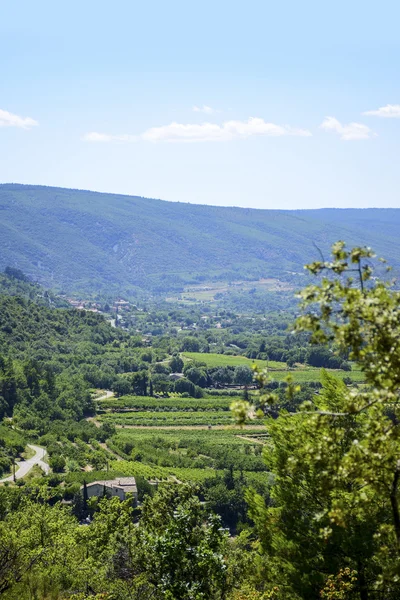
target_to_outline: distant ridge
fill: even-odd
[[[49,287],[85,293],[132,293],[139,288],[158,291],[178,289],[185,284],[215,279],[230,280],[271,276],[286,280],[293,273],[302,273],[304,263],[318,258],[314,243],[326,254],[332,242],[342,238],[349,244],[369,245],[395,266],[400,266],[400,209],[355,209],[269,210],[201,205],[165,201],[132,196],[22,184],[0,184],[0,237],[1,241],[0,268],[15,267]]]

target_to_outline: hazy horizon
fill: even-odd
[[[255,210],[287,211],[291,211],[332,210],[400,210],[400,207],[382,206],[376,206],[360,207],[352,206],[342,207],[330,206],[307,208],[302,207],[292,208],[273,208],[275,207],[262,208],[253,206],[235,205],[222,205],[205,203],[199,202],[175,200],[163,198],[156,198],[148,196],[140,196],[137,194],[129,194],[110,192],[101,190],[80,188],[72,188],[56,185],[35,184],[31,183],[9,182],[0,182],[0,186],[23,186],[41,188],[50,188],[66,190],[73,190],[79,192],[87,192],[91,193],[134,198],[139,198],[177,204],[188,204],[198,206],[206,206],[218,208],[237,208]]]

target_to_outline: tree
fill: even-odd
[[[114,392],[115,392],[116,396],[123,396],[130,393],[132,389],[131,382],[130,384],[129,380],[124,377],[120,376],[118,376],[113,382],[111,387]]]
[[[55,454],[50,458],[49,463],[50,466],[52,470],[56,473],[60,473],[64,471],[66,464],[65,458],[59,454]]]
[[[20,270],[19,269],[8,266],[7,266],[4,271],[5,275],[9,276],[8,277],[16,279],[23,282],[28,282],[30,281],[28,277]]]
[[[153,392],[160,394],[165,394],[171,391],[174,387],[173,383],[169,377],[165,375],[160,374],[156,374],[152,376],[151,383],[153,387]]]
[[[0,596],[17,586],[24,583],[29,577],[29,593],[27,588],[20,590],[20,597],[46,597],[51,588],[53,597],[57,585],[61,580],[67,588],[70,581],[71,572],[70,563],[76,547],[73,535],[77,527],[75,520],[59,507],[50,507],[46,503],[42,504],[24,501],[18,510],[10,512],[0,524]],[[46,586],[45,596],[38,593],[43,591],[43,586]]]
[[[216,385],[231,384],[233,380],[233,374],[232,370],[227,367],[222,367],[224,368],[219,368],[214,371],[211,376],[212,381],[214,385]]]
[[[199,352],[200,350],[200,344],[198,340],[196,338],[192,337],[186,337],[182,340],[182,344],[181,349],[184,352]]]
[[[222,528],[218,517],[206,514],[196,494],[196,490],[190,486],[173,484],[162,488],[153,498],[146,499],[143,505],[142,516],[130,554],[134,564],[141,565],[150,583],[161,593],[161,597],[177,600],[222,598],[226,579],[226,567],[224,554],[227,538],[226,532]]]
[[[272,440],[270,455],[264,454],[276,481],[272,489],[273,505],[267,507],[259,496],[250,497],[252,516],[257,524],[265,551],[276,566],[271,569],[272,579],[282,577],[291,583],[293,598],[326,597],[329,583],[339,582],[344,568],[350,568],[352,589],[346,597],[364,600],[379,598],[393,600],[400,596],[400,519],[399,504],[400,460],[399,456],[400,426],[399,394],[400,388],[400,294],[392,289],[390,284],[373,277],[372,261],[374,254],[367,248],[346,249],[342,241],[332,246],[332,261],[317,261],[307,267],[313,275],[325,275],[319,284],[308,286],[301,294],[304,314],[297,320],[296,331],[310,331],[312,343],[333,345],[339,354],[348,353],[350,360],[356,361],[364,372],[366,387],[350,388],[325,374],[323,394],[312,401],[305,402],[299,413],[283,413],[268,425]],[[276,403],[277,397],[266,389],[268,373],[259,373],[256,378],[266,391],[260,400],[260,406]],[[292,394],[297,390],[289,380],[288,393]]]
[[[253,374],[251,370],[248,366],[244,365],[240,365],[235,368],[234,377],[234,382],[240,385],[246,386],[250,385],[253,380]]]
[[[175,391],[178,393],[186,393],[193,397],[195,397],[196,393],[196,387],[192,382],[185,378],[180,378],[182,379],[178,379],[175,383]]]
[[[174,355],[169,363],[170,368],[172,372],[177,373],[181,373],[183,369],[184,363],[182,359],[179,355]]]
[[[201,387],[205,387],[207,384],[207,375],[205,371],[196,367],[192,367],[188,369],[187,369],[185,373],[185,375],[192,383]]]

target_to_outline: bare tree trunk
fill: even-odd
[[[359,562],[357,566],[358,566],[358,580],[359,588],[360,600],[368,600],[369,596],[368,591],[368,589],[365,578],[364,569],[363,565]]]
[[[396,467],[391,488],[390,497],[391,504],[393,517],[393,521],[395,532],[397,542],[398,552],[400,552],[400,520],[399,505],[397,495],[400,476],[400,461],[398,461]]]

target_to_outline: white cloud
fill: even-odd
[[[363,124],[357,123],[351,123],[344,125],[339,122],[335,117],[326,117],[320,127],[326,131],[331,131],[340,135],[340,139],[348,141],[355,140],[362,140],[369,139],[376,136],[376,135],[370,128]]]
[[[287,126],[281,126],[266,122],[260,118],[250,118],[246,121],[228,121],[220,125],[208,123],[198,124],[182,124],[174,122],[166,126],[150,128],[141,135],[141,138],[146,141],[157,142],[161,141],[170,142],[196,142],[227,141],[237,139],[242,139],[254,136],[274,136],[274,137],[291,135],[294,136],[311,136],[310,131],[299,129],[293,129]]]
[[[111,141],[130,142],[135,141],[139,138],[136,136],[126,134],[122,135],[112,135],[95,132],[91,132],[84,135],[82,139],[89,142],[113,142]]]
[[[206,105],[204,105],[201,107],[195,105],[192,109],[194,113],[195,112],[198,112],[208,114],[212,114],[218,112],[220,112],[216,110],[211,107]]]
[[[387,106],[381,107],[376,110],[367,111],[362,114],[370,116],[375,116],[385,118],[400,118],[400,104],[392,105],[388,104]]]
[[[16,127],[20,128],[27,129],[38,125],[38,122],[33,119],[29,117],[22,117],[11,113],[5,110],[0,109],[0,127]]]
[[[182,124],[174,122],[165,126],[150,128],[138,136],[126,134],[122,135],[114,135],[92,132],[85,134],[82,139],[89,142],[132,142],[140,140],[151,142],[204,142],[227,141],[238,139],[243,139],[254,136],[268,136],[272,137],[291,136],[308,137],[312,135],[308,130],[292,128],[286,125],[282,126],[266,122],[260,118],[250,118],[246,121],[228,121],[220,125],[205,122],[201,124]]]

